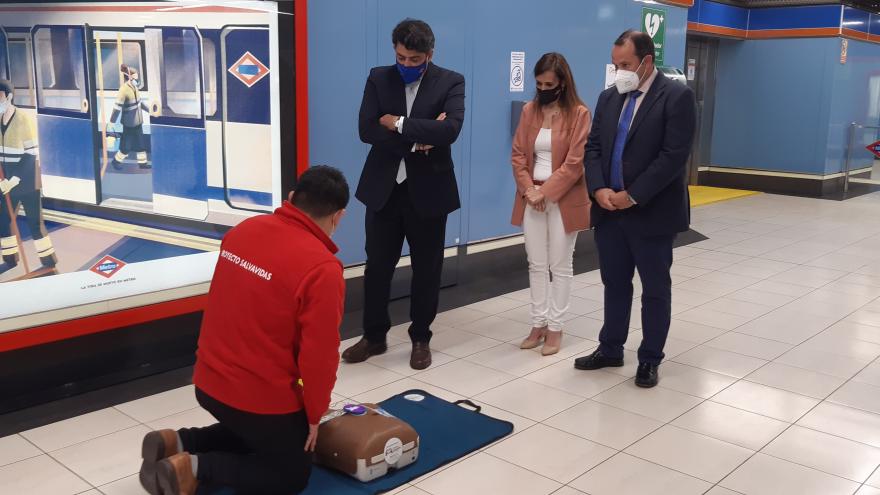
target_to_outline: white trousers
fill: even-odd
[[[561,331],[563,327],[562,320],[569,308],[570,302],[571,284],[573,277],[573,254],[578,232],[566,234],[558,204],[547,202],[545,212],[539,212],[530,206],[526,207],[523,223],[525,244],[529,265],[532,325],[536,328],[548,327],[552,331]],[[550,278],[552,272],[552,283]]]

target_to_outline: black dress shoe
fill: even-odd
[[[361,340],[343,352],[342,359],[348,363],[358,363],[366,361],[369,357],[382,354],[387,351],[387,343],[372,343],[363,337]]]
[[[422,342],[413,342],[410,365],[412,369],[419,370],[423,370],[429,367],[432,363],[432,356],[428,343]]]
[[[574,368],[581,370],[596,370],[608,367],[621,367],[624,365],[623,358],[611,358],[604,355],[600,350],[596,350],[592,354],[575,359]]]
[[[658,365],[646,363],[640,363],[636,373],[635,383],[638,387],[647,388],[651,388],[657,385],[659,380],[658,371]]]

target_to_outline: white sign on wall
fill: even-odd
[[[510,92],[524,92],[525,66],[525,52],[511,52],[510,59],[510,85],[509,83]]]
[[[606,64],[605,83],[605,90],[615,85],[616,69],[613,64]]]

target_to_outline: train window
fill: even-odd
[[[201,108],[203,104],[201,92],[201,71],[199,65],[201,45],[194,29],[180,29],[178,30],[165,30],[166,36],[163,37],[163,46],[164,68],[173,68],[173,70],[163,70],[162,76],[163,102],[163,116],[190,118],[202,118]]]
[[[8,45],[11,70],[11,81],[15,89],[15,101],[17,106],[26,107],[34,107],[33,80],[33,70],[32,59],[30,55],[29,44],[26,39],[10,39]]]
[[[53,27],[39,29],[34,36],[34,41],[38,64],[37,77],[37,96],[40,107],[75,111],[84,114],[88,108],[85,103],[87,99],[84,70],[83,37],[82,28],[67,28]]]
[[[214,116],[217,110],[217,100],[218,94],[216,64],[216,46],[213,40],[205,38],[203,41],[203,77],[205,89],[204,93],[205,103],[205,116],[210,117]]]
[[[119,89],[121,76],[119,64],[120,58],[118,52],[120,44],[114,40],[101,40],[101,48],[104,90],[115,91]],[[146,90],[146,77],[143,66],[143,52],[141,43],[137,41],[124,41],[121,43],[122,49],[122,63],[131,68],[137,71],[140,78],[139,89]]]

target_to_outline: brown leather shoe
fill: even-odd
[[[427,368],[431,365],[432,361],[431,351],[428,343],[422,342],[414,342],[413,344],[410,365],[414,370],[423,370]]]
[[[152,431],[145,435],[142,444],[142,456],[143,460],[139,475],[140,482],[144,489],[151,495],[161,495],[156,478],[156,469],[157,463],[161,460],[174,455],[178,453],[177,433],[173,430],[165,429],[164,430]]]
[[[387,351],[387,344],[385,343],[378,344],[372,343],[365,338],[362,339],[342,353],[342,359],[348,363],[358,363],[366,361],[369,357],[382,354]]]
[[[160,490],[163,495],[195,495],[198,486],[198,482],[192,471],[191,455],[185,452],[176,454],[158,462],[157,467],[157,479]]]

